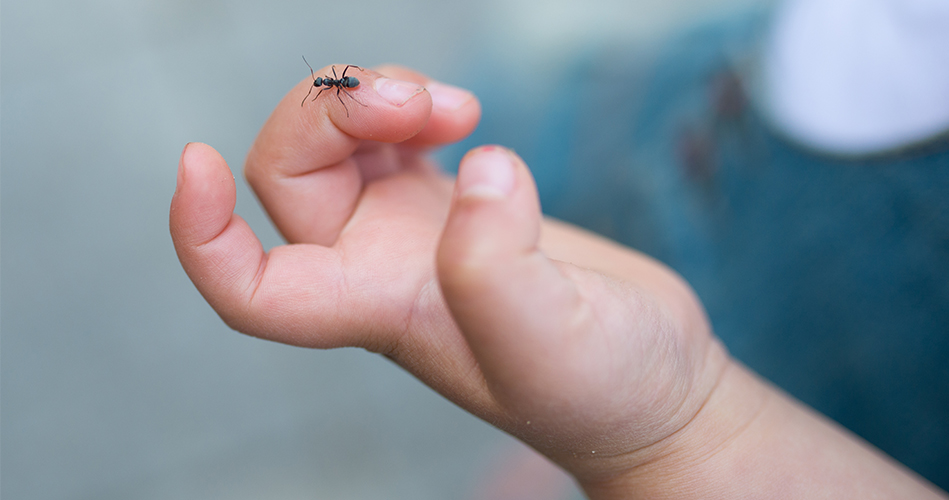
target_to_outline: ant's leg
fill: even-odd
[[[301,103],[301,108],[304,105],[307,99],[311,93],[313,88],[317,86],[314,82],[314,85],[310,87],[310,88],[307,95]],[[314,97],[312,101],[316,101],[316,100],[322,92],[324,90],[329,87],[320,87],[320,91]]]
[[[303,107],[306,101],[311,93],[313,88],[314,88],[314,85],[311,85],[309,88],[307,95],[301,103],[301,107]]]
[[[368,107],[368,106],[357,99],[347,90],[343,88],[340,88],[343,92],[347,94],[350,98],[351,99],[364,107]]]
[[[349,64],[351,65],[347,65],[344,69],[341,77],[345,77],[347,72],[349,68],[355,68],[359,70],[360,70],[364,69],[358,66],[354,65]]]
[[[322,87],[312,101],[316,101],[316,100],[320,95],[323,91],[331,87]]]
[[[342,87],[338,87],[337,90],[337,97],[338,99],[344,107],[344,108],[346,112],[346,116],[349,117],[348,107],[347,107],[345,103],[342,99],[339,94],[342,89]]]
[[[335,69],[335,65],[333,66],[332,67],[333,74],[334,76],[334,80],[337,79],[338,79]],[[345,71],[344,74],[345,76]]]

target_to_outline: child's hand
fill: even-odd
[[[201,293],[231,327],[251,335],[296,345],[322,348],[358,346],[386,355],[460,406],[525,441],[574,474],[591,497],[628,498],[633,491],[650,498],[814,496],[814,491],[842,496],[940,497],[938,492],[845,433],[769,388],[732,362],[711,335],[702,310],[687,285],[666,268],[635,252],[556,221],[542,221],[532,176],[518,157],[501,147],[478,148],[462,159],[456,186],[426,160],[425,149],[465,137],[477,124],[481,107],[470,93],[430,81],[404,68],[386,67],[377,72],[349,69],[361,83],[345,94],[329,88],[315,101],[299,105],[314,81],[306,79],[285,97],[263,128],[248,157],[244,173],[288,243],[265,253],[251,229],[234,213],[235,180],[221,157],[207,145],[191,144],[183,152],[170,217],[171,232],[181,263]]]
[[[296,345],[323,348],[356,345],[388,356],[460,406],[521,438],[580,476],[617,472],[640,457],[634,454],[680,429],[697,413],[725,365],[725,356],[710,337],[703,314],[686,286],[666,269],[630,251],[559,223],[548,223],[544,230],[546,255],[538,248],[542,221],[532,177],[516,155],[496,146],[477,149],[463,159],[454,196],[450,181],[424,157],[425,148],[460,139],[474,129],[481,111],[472,94],[432,82],[408,70],[391,67],[377,72],[349,70],[362,83],[347,96],[330,89],[314,102],[299,103],[313,80],[302,81],[277,107],[249,153],[244,173],[276,225],[290,243],[265,253],[251,229],[232,212],[236,195],[232,177],[222,158],[208,146],[191,143],[183,153],[171,215],[171,230],[182,264],[202,294],[229,325],[247,334]]]

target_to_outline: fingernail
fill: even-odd
[[[433,102],[433,106],[450,111],[455,111],[474,98],[473,94],[461,88],[437,82],[433,82],[426,86],[427,89],[432,96]]]
[[[382,77],[375,80],[374,87],[378,94],[386,100],[396,106],[401,106],[411,98],[424,90],[424,87],[408,82],[386,78]]]
[[[183,185],[185,181],[185,176],[184,157],[192,143],[188,142],[184,147],[179,160],[177,175],[175,195]]]
[[[457,180],[459,197],[469,197],[502,199],[507,197],[513,189],[515,180],[515,166],[513,154],[506,149],[496,146],[486,146],[471,153],[462,161]]]

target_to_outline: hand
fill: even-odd
[[[466,374],[476,366],[446,311],[434,273],[434,253],[447,213],[453,183],[424,156],[429,147],[461,139],[472,131],[480,118],[480,105],[471,93],[433,82],[419,74],[397,67],[384,67],[377,72],[352,70],[347,75],[359,78],[361,85],[340,96],[347,108],[337,99],[333,88],[314,101],[300,102],[314,82],[307,78],[286,95],[262,129],[246,160],[245,176],[289,245],[265,252],[249,227],[233,212],[235,193],[232,176],[222,158],[208,146],[193,143],[185,148],[179,169],[179,184],[171,208],[171,232],[183,266],[207,300],[230,326],[244,333],[294,345],[322,348],[358,346],[390,356],[443,392],[475,393]],[[316,74],[330,74],[329,67]]]
[[[337,99],[333,89],[299,107],[313,80],[304,80],[287,95],[264,126],[247,159],[246,177],[289,244],[265,253],[253,232],[234,212],[235,182],[224,160],[209,146],[191,143],[183,152],[170,215],[171,233],[183,267],[206,299],[230,326],[245,333],[290,344],[320,348],[358,346],[384,354],[460,406],[527,442],[575,475],[591,498],[627,498],[632,494],[650,498],[835,497],[945,498],[944,494],[847,433],[776,391],[730,360],[711,335],[703,311],[688,286],[667,268],[633,251],[557,221],[542,219],[531,174],[516,155],[500,147],[477,148],[462,159],[456,186],[424,156],[428,148],[465,137],[477,124],[481,108],[471,93],[439,84],[404,68],[388,67],[373,71],[349,70],[362,83]]]
[[[591,483],[617,475],[660,454],[658,444],[684,427],[698,412],[728,365],[727,356],[710,334],[705,315],[686,284],[666,268],[630,250],[556,221],[542,221],[532,176],[518,157],[501,147],[478,148],[462,159],[457,187],[425,157],[426,149],[464,137],[476,126],[481,110],[472,94],[439,84],[403,68],[387,67],[377,71],[349,70],[361,83],[338,99],[334,88],[299,106],[313,80],[304,80],[287,95],[264,126],[248,156],[244,174],[288,244],[265,252],[247,224],[233,213],[236,191],[231,173],[221,157],[207,145],[190,144],[183,153],[170,218],[171,231],[182,265],[205,298],[231,327],[248,334],[294,345],[321,348],[356,346],[384,354],[460,406],[529,443],[580,478]]]

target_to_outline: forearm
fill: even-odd
[[[854,498],[932,499],[946,498],[946,494],[849,432],[771,386],[737,363],[732,363],[708,401],[688,426],[647,452],[654,458],[617,477],[589,482],[583,485],[591,499],[666,498],[768,498]]]

